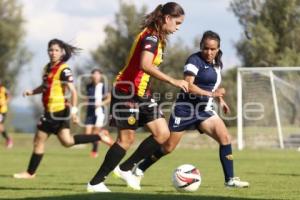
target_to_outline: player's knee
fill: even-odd
[[[226,145],[231,143],[231,136],[229,134],[225,134],[221,139],[220,143],[223,145]]]
[[[128,150],[132,144],[133,144],[135,140],[134,137],[129,137],[125,139],[124,138],[120,139],[117,140],[117,142],[120,146],[126,150]]]
[[[167,142],[167,140],[170,136],[170,131],[168,130],[164,130],[166,131],[161,131],[160,133],[155,136],[154,136],[157,142],[161,144],[163,144],[166,140]]]
[[[68,141],[62,141],[61,143],[63,146],[67,148],[73,146],[74,144],[74,142]]]
[[[167,154],[171,153],[175,148],[175,146],[171,145],[166,145],[168,146],[164,146],[164,153]]]

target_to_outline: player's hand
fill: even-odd
[[[22,95],[24,97],[33,95],[33,91],[31,90],[25,90]]]
[[[222,97],[226,94],[226,90],[223,88],[219,88],[215,90],[213,94],[213,97]]]
[[[172,82],[172,86],[173,84],[176,88],[177,87],[181,88],[184,92],[188,92],[188,85],[189,85],[187,81],[183,80],[175,80],[175,78]]]
[[[78,114],[73,114],[71,115],[72,121],[74,124],[78,124],[79,123],[79,119],[77,115]]]
[[[226,114],[230,114],[231,112],[230,108],[229,107],[225,101],[222,99],[224,98],[220,98],[220,105],[225,115]]]

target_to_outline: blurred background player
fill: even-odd
[[[131,182],[126,181],[130,184],[135,179],[135,185],[140,185],[140,180],[146,170],[160,158],[170,153],[174,150],[184,134],[185,130],[192,129],[196,129],[201,133],[205,133],[219,143],[219,155],[224,174],[225,182],[225,187],[234,187],[239,188],[248,187],[250,183],[241,180],[237,177],[234,176],[232,151],[231,142],[231,138],[227,129],[223,121],[213,109],[215,99],[225,114],[231,111],[222,97],[225,93],[225,88],[219,88],[221,81],[221,71],[223,64],[221,59],[222,55],[222,51],[220,49],[220,38],[218,34],[212,31],[206,31],[203,35],[200,45],[201,51],[193,54],[188,58],[184,67],[184,73],[185,79],[189,84],[189,93],[181,92],[177,99],[169,121],[169,127],[171,131],[170,137],[163,146],[156,151],[152,156],[150,156],[138,165],[134,170],[135,178],[130,178]]]
[[[63,146],[70,147],[77,144],[90,143],[98,141],[101,139],[100,135],[87,135],[85,134],[73,136],[70,132],[70,114],[72,119],[73,123],[78,123],[78,118],[77,114],[78,110],[77,105],[77,93],[74,85],[72,72],[66,63],[79,49],[64,42],[58,39],[54,39],[48,42],[48,55],[50,60],[48,64],[45,66],[43,74],[43,81],[41,85],[33,90],[28,90],[23,93],[24,96],[36,95],[42,93],[42,100],[44,107],[44,113],[41,117],[37,127],[38,130],[35,135],[33,145],[33,152],[26,172],[14,174],[14,178],[29,179],[34,178],[36,174],[36,171],[43,157],[45,149],[45,143],[51,134],[55,134]],[[66,95],[67,90],[71,93],[71,102],[67,102]]]
[[[12,139],[8,134],[5,128],[5,124],[4,126],[6,116],[8,109],[8,103],[10,99],[10,97],[9,93],[6,88],[2,85],[2,81],[0,79],[0,132],[5,140],[6,140],[6,147],[8,148],[12,148],[13,146],[13,141]]]
[[[103,128],[105,120],[105,116],[104,107],[110,103],[111,99],[111,94],[107,91],[106,86],[102,80],[102,74],[101,70],[96,68],[92,70],[91,75],[91,82],[86,86],[87,104],[88,102],[87,108],[85,124],[85,134],[100,134],[102,138],[106,137],[107,139],[101,141],[109,141],[104,143],[110,146],[114,143],[114,141],[107,130]],[[98,147],[99,141],[92,143],[92,150],[90,156],[94,158],[98,157]]]
[[[119,176],[126,176],[131,175],[132,164],[150,155],[162,144],[166,141],[170,133],[167,123],[162,114],[158,109],[158,105],[152,97],[149,87],[151,78],[156,78],[164,82],[187,91],[188,85],[186,81],[175,79],[167,75],[157,68],[163,60],[163,50],[166,44],[168,35],[177,31],[184,20],[184,11],[181,6],[174,2],[170,2],[163,5],[159,5],[153,12],[146,16],[145,20],[142,25],[142,30],[137,36],[132,46],[124,68],[119,73],[116,79],[112,93],[111,112],[111,125],[118,127],[118,134],[117,141],[110,147],[100,168],[87,186],[87,192],[111,192],[103,182],[110,172],[116,168]],[[116,167],[122,159],[134,141],[136,129],[141,126],[146,126],[152,134],[142,142],[137,149],[120,168]],[[141,188],[133,186],[132,188],[137,190]]]

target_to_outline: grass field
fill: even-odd
[[[184,200],[209,199],[207,200],[248,199],[300,199],[300,153],[295,150],[261,149],[240,151],[235,151],[234,155],[235,161],[235,171],[237,175],[251,183],[251,187],[246,189],[228,189],[223,186],[223,176],[218,156],[218,151],[217,146],[209,147],[196,148],[192,145],[183,145],[177,149],[174,153],[164,158],[149,170],[142,182],[142,191],[132,191],[121,181],[109,176],[106,182],[108,186],[113,192],[108,194],[90,194],[86,192],[86,184],[94,174],[98,168],[107,149],[103,144],[100,148],[100,155],[98,159],[93,159],[88,156],[89,146],[78,149],[66,149],[60,145],[55,137],[51,137],[47,144],[47,148],[45,156],[39,169],[37,178],[33,180],[16,180],[12,178],[12,174],[26,169],[32,146],[32,135],[20,134],[14,135],[15,141],[15,147],[10,150],[0,147],[0,199],[54,200],[92,200],[96,199],[107,200],[113,200],[117,199],[122,200],[145,200],[149,199],[158,200],[177,199]],[[202,183],[199,190],[194,193],[183,194],[175,191],[171,184],[171,173],[177,166],[185,163],[189,163],[195,165],[200,169],[202,177]],[[139,138],[146,136],[142,135]]]

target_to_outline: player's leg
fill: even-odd
[[[5,116],[6,117],[5,113],[0,113],[0,132],[3,137],[6,141],[6,147],[8,148],[12,148],[13,146],[13,142],[12,138],[8,136],[7,131],[6,132],[4,124],[5,120]]]
[[[125,155],[127,151],[134,141],[135,139],[135,130],[127,129],[121,129],[123,130],[119,130],[118,135],[117,141],[113,144],[107,152],[103,162],[99,169],[95,175],[88,184],[87,189],[90,192],[109,192],[110,190],[106,188],[107,187],[103,184],[105,179],[108,175],[119,163]]]
[[[41,161],[44,154],[45,148],[45,143],[49,136],[47,133],[40,130],[38,130],[38,131],[35,135],[33,143],[33,152],[30,159],[28,167],[26,172],[25,172],[14,174],[14,178],[24,179],[28,179],[36,177],[35,176],[36,171]]]
[[[92,143],[100,140],[101,139],[99,135],[95,135],[93,134],[89,135],[83,134],[72,135],[69,128],[62,128],[57,134],[57,136],[62,145],[66,147],[70,147],[74,145],[81,144]]]
[[[160,118],[146,124],[147,128],[149,129],[152,134],[143,141],[142,142],[134,153],[124,162],[120,165],[120,169],[123,171],[127,171],[132,169],[134,166],[136,164],[143,159],[147,157],[152,155],[156,149],[159,149],[161,145],[162,144],[169,138],[170,132],[166,121],[164,118]]]
[[[223,170],[224,174],[225,181],[225,185],[231,187],[248,187],[249,183],[238,180],[238,178],[234,177],[233,158],[232,153],[231,138],[227,129],[222,119],[217,115],[214,115],[204,121],[199,125],[199,129],[214,139],[218,142],[220,146],[219,149],[219,155]]]
[[[137,169],[142,171],[143,173],[156,162],[162,157],[172,152],[176,147],[180,141],[182,137],[184,132],[183,131],[181,132],[171,132],[170,136],[166,142],[151,155],[146,158],[139,164],[138,165]],[[136,172],[134,173],[139,173],[140,175],[140,172]]]

